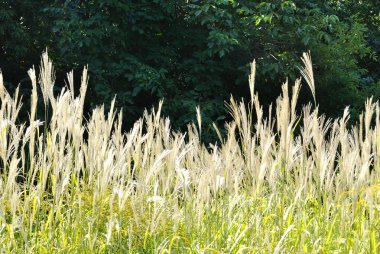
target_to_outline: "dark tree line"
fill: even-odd
[[[200,105],[205,125],[205,139],[211,140],[212,121],[222,126],[227,115],[224,103],[231,94],[236,97],[246,97],[248,93],[247,77],[250,61],[257,59],[257,88],[263,104],[268,105],[278,96],[281,84],[288,77],[291,82],[300,76],[299,70],[302,52],[310,51],[313,58],[316,83],[317,100],[322,111],[329,116],[339,116],[346,105],[350,105],[353,116],[358,116],[366,97],[373,95],[378,100],[380,96],[380,64],[378,56],[380,49],[380,2],[376,0],[368,1],[319,0],[315,1],[297,0],[275,0],[269,1],[235,0],[123,0],[54,1],[44,0],[1,0],[0,5],[0,66],[10,91],[19,85],[27,100],[31,86],[26,73],[32,65],[38,65],[41,52],[47,48],[54,62],[57,75],[57,87],[63,86],[66,72],[74,69],[77,80],[84,65],[89,65],[90,79],[87,101],[88,109],[103,102],[107,104],[117,93],[117,106],[124,108],[126,128],[143,113],[144,108],[149,108],[161,98],[165,99],[164,113],[170,116],[174,127],[183,128],[194,118],[196,105]],[[302,104],[312,99],[308,91],[304,89]],[[24,115],[27,115],[27,102]]]

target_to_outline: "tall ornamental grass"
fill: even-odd
[[[51,60],[44,52],[38,76],[33,68],[28,71],[32,86],[29,122],[19,124],[17,120],[22,104],[18,89],[13,96],[7,92],[0,74],[0,253],[376,253],[380,251],[380,105],[369,99],[357,125],[348,128],[348,108],[340,119],[327,119],[319,114],[315,103],[304,106],[301,112],[296,112],[297,98],[302,85],[299,78],[290,89],[287,81],[282,87],[282,94],[268,113],[264,113],[254,89],[255,63],[249,76],[251,100],[247,102],[231,99],[227,105],[234,120],[225,124],[226,134],[223,138],[215,127],[221,141],[205,146],[199,137],[202,129],[201,109],[197,108],[197,123],[189,124],[187,133],[171,131],[170,120],[161,116],[161,104],[137,121],[129,132],[122,132],[122,114],[114,109],[114,100],[109,111],[105,112],[104,106],[97,107],[88,119],[82,115],[88,79],[86,67],[83,72],[79,94],[74,93],[73,72],[67,75],[67,87],[57,96],[53,95],[54,72]],[[305,65],[301,72],[311,88],[315,100],[314,83],[310,56],[306,53],[303,58]],[[44,100],[45,110],[51,112],[51,119],[36,119],[37,100]],[[43,98],[38,98],[38,88]]]

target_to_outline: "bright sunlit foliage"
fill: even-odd
[[[121,131],[122,115],[111,104],[111,110],[106,113],[103,106],[96,108],[87,120],[83,115],[84,99],[87,87],[87,69],[84,69],[79,94],[74,94],[73,74],[68,74],[68,86],[56,97],[53,92],[55,77],[52,63],[45,52],[38,75],[33,68],[28,72],[33,88],[31,96],[30,122],[18,123],[17,117],[21,107],[21,99],[17,92],[12,96],[6,91],[0,74],[0,163],[0,252],[5,253],[334,253],[375,253],[380,251],[380,106],[369,99],[357,126],[347,129],[348,109],[340,119],[328,119],[318,114],[318,106],[310,104],[297,113],[296,106],[302,80],[297,80],[291,89],[286,82],[282,87],[283,92],[266,119],[258,97],[254,92],[254,74],[249,77],[251,101],[247,103],[231,99],[227,105],[234,120],[226,123],[227,134],[223,136],[216,130],[220,139],[220,143],[205,145],[200,141],[201,123],[201,108],[196,108],[198,123],[190,124],[186,133],[172,132],[169,119],[161,118],[161,105],[144,115],[127,134]],[[315,90],[310,54],[303,57],[305,66],[303,70],[314,96]],[[36,119],[37,100],[44,100],[46,110],[50,110],[52,119]],[[43,98],[38,98],[38,88],[42,91]],[[256,66],[254,62],[250,71],[255,72]]]

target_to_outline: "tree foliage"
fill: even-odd
[[[165,99],[164,113],[172,117],[175,127],[183,127],[195,118],[195,105],[201,106],[206,136],[214,121],[222,125],[225,113],[224,102],[232,94],[238,97],[247,95],[248,87],[246,83],[250,61],[256,59],[258,64],[257,79],[257,88],[265,99],[264,104],[269,104],[277,97],[281,83],[288,77],[291,82],[300,76],[299,68],[302,64],[300,58],[303,52],[310,50],[314,63],[317,99],[322,111],[331,116],[340,115],[345,105],[351,105],[354,113],[359,111],[365,97],[371,95],[380,96],[378,80],[380,73],[377,55],[380,49],[379,1],[345,1],[331,0],[327,1],[283,0],[262,1],[240,0],[190,0],[186,1],[150,0],[128,0],[4,1],[0,2],[0,30],[1,54],[0,65],[3,71],[11,74],[13,85],[21,82],[23,88],[29,85],[22,73],[34,63],[46,46],[56,63],[57,76],[64,76],[74,65],[76,74],[87,63],[90,70],[90,80],[88,102],[90,106],[103,102],[108,103],[117,93],[117,106],[123,107],[127,126],[140,116],[145,107],[149,107],[161,98]],[[312,99],[307,90],[303,95],[303,104]]]

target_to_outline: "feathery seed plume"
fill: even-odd
[[[305,79],[311,90],[313,97],[315,105],[317,105],[316,104],[315,85],[313,72],[312,63],[310,52],[308,53],[303,53],[303,57],[301,58],[304,64],[304,68],[300,69],[302,75]]]

